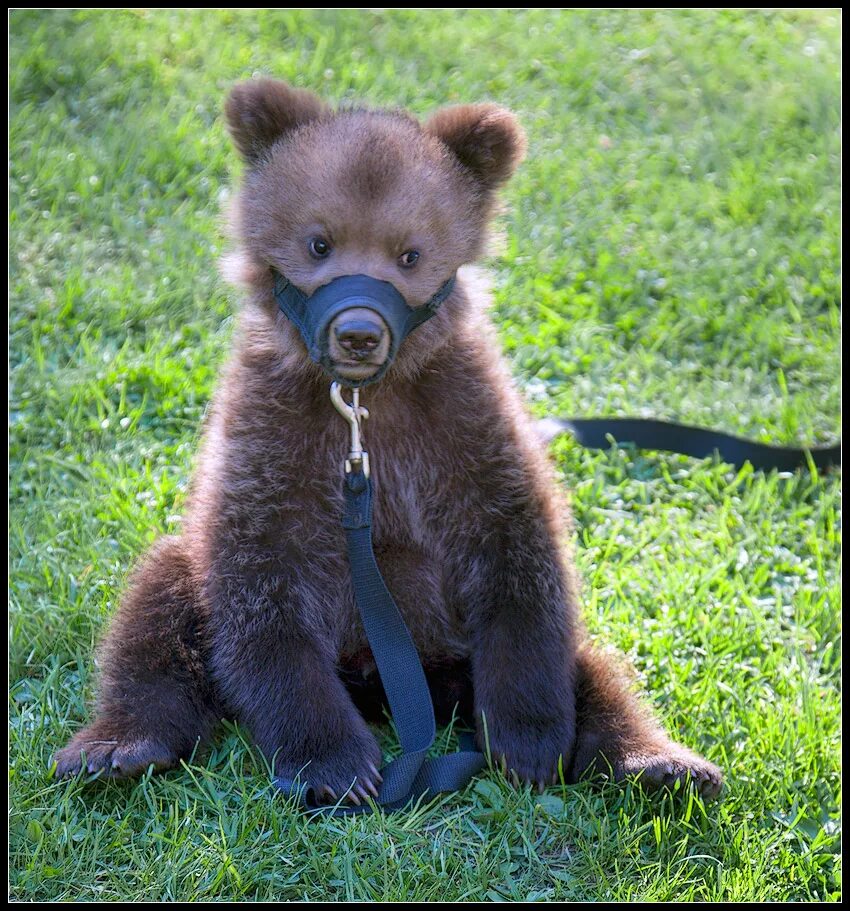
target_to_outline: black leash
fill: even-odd
[[[612,438],[621,444],[631,444],[639,448],[663,450],[699,458],[709,457],[716,451],[723,461],[739,466],[748,460],[756,470],[794,471],[807,465],[807,452],[818,470],[841,465],[841,443],[830,446],[803,448],[773,446],[752,441],[726,433],[678,423],[651,419],[625,418],[545,418],[537,423],[542,436],[548,440],[563,432],[569,432],[581,445],[589,448],[610,449]]]
[[[383,780],[375,803],[387,812],[401,809],[421,797],[461,789],[487,765],[483,753],[476,751],[470,735],[461,735],[461,752],[426,759],[436,735],[433,703],[413,640],[376,564],[372,544],[372,492],[368,456],[360,442],[361,422],[369,412],[359,404],[359,390],[355,389],[351,406],[342,397],[341,387],[335,382],[330,393],[335,406],[351,425],[351,447],[345,465],[343,488],[345,506],[342,523],[345,530],[355,599],[397,730],[403,754],[381,769]],[[840,464],[840,444],[808,449],[770,446],[708,429],[659,420],[627,418],[589,419],[545,418],[537,426],[546,440],[567,431],[583,446],[607,450],[612,440],[650,449],[665,450],[702,458],[717,452],[724,461],[737,465],[749,460],[755,469],[789,471],[807,465],[807,454],[819,470]],[[274,782],[286,795],[297,795],[302,806],[316,815],[347,815],[372,812],[372,805],[318,805],[313,790],[296,781],[277,777]],[[309,779],[309,764],[304,771]]]
[[[351,426],[351,445],[344,472],[344,512],[343,519],[355,598],[399,736],[403,754],[382,770],[383,780],[376,803],[388,811],[402,808],[421,796],[460,789],[485,766],[485,758],[466,737],[459,753],[426,759],[436,734],[433,706],[422,666],[409,632],[383,580],[374,557],[371,532],[372,496],[368,457],[360,442],[361,421],[369,414],[359,403],[359,388],[354,388],[352,405],[344,401],[340,384],[332,383],[331,401]],[[342,275],[307,295],[274,269],[274,295],[281,310],[297,328],[312,358],[333,376],[337,375],[328,354],[330,323],[352,306],[364,306],[380,315],[388,329],[392,345],[383,367],[365,382],[379,380],[405,336],[434,314],[451,292],[455,281],[452,275],[422,307],[411,307],[395,285],[364,275]],[[768,446],[700,428],[654,420],[618,419],[547,419],[537,425],[545,437],[568,430],[584,446],[607,449],[611,438],[641,447],[670,450],[700,458],[717,451],[724,460],[735,464],[748,460],[755,468],[788,471],[805,465],[808,456],[819,469],[840,463],[840,445],[807,450]],[[276,777],[275,784],[288,795],[298,795],[301,805],[318,813],[345,814],[371,812],[372,806],[317,806],[312,789],[296,781]],[[310,777],[309,763],[303,771],[308,782]]]
[[[387,698],[403,753],[381,770],[383,778],[376,804],[388,811],[401,809],[420,797],[463,788],[487,764],[484,755],[476,750],[471,735],[460,735],[462,751],[429,759],[425,756],[433,744],[436,733],[433,705],[421,663],[411,636],[377,566],[372,545],[372,486],[369,477],[368,454],[361,448],[360,421],[369,415],[359,404],[359,391],[355,389],[353,405],[348,405],[342,398],[340,387],[335,383],[332,388],[332,397],[335,405],[351,424],[351,449],[346,461],[343,488],[345,506],[342,523],[345,530],[355,599]],[[371,805],[351,806],[347,805],[325,806],[317,804],[312,790],[294,781],[277,777],[274,782],[287,795],[297,795],[303,807],[317,814],[347,815],[372,812]],[[309,764],[304,771],[309,779]]]

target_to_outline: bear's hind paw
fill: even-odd
[[[56,765],[55,776],[59,778],[74,777],[84,769],[90,774],[102,773],[101,777],[118,778],[128,778],[141,776],[152,764],[157,772],[175,767],[179,762],[179,756],[164,743],[153,737],[110,739],[96,736],[84,730],[72,739],[68,745],[56,753],[52,760]]]
[[[637,777],[640,784],[649,790],[667,789],[672,791],[678,782],[685,784],[690,781],[704,800],[712,800],[720,794],[723,786],[723,774],[719,768],[686,748],[672,743],[669,747],[644,755],[630,755],[615,765],[615,779],[620,780],[626,777]]]

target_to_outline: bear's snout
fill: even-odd
[[[384,329],[377,319],[352,318],[344,321],[335,326],[334,331],[340,346],[357,357],[362,357],[376,349],[384,333]]]
[[[385,322],[378,313],[366,308],[359,307],[346,310],[336,316],[329,326],[329,350],[330,358],[337,373],[347,379],[362,381],[377,372],[384,364],[389,354],[390,342],[390,332]]]

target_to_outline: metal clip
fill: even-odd
[[[368,453],[362,448],[361,429],[361,421],[370,417],[367,409],[359,404],[359,389],[355,387],[352,391],[353,396],[351,405],[345,401],[342,394],[342,386],[337,382],[332,382],[330,389],[331,400],[337,410],[350,424],[351,436],[350,450],[345,463],[345,470],[349,475],[353,471],[362,470],[365,477],[369,478],[369,462]]]

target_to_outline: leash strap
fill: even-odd
[[[361,467],[345,473],[343,486],[345,505],[342,524],[345,530],[355,598],[387,698],[403,753],[381,770],[383,780],[376,803],[388,811],[401,809],[420,797],[463,788],[486,764],[484,755],[476,751],[470,735],[461,736],[461,752],[428,759],[426,755],[433,744],[436,733],[433,706],[421,663],[408,629],[381,575],[374,556],[371,531],[372,511],[372,486]],[[371,806],[324,806],[316,804],[310,789],[299,788],[294,781],[278,778],[274,782],[287,794],[299,793],[302,806],[317,814],[346,815],[371,812]]]
[[[385,811],[396,811],[423,796],[462,789],[487,763],[469,735],[462,735],[460,752],[426,759],[435,739],[436,729],[432,700],[414,642],[376,564],[372,543],[372,485],[369,475],[368,455],[362,448],[359,425],[369,412],[359,404],[358,389],[350,406],[342,397],[340,385],[333,383],[331,390],[332,403],[351,425],[351,446],[343,480],[344,508],[342,523],[346,536],[354,596],[396,727],[403,754],[382,768],[383,779],[376,802]],[[612,438],[642,448],[666,450],[700,458],[716,452],[728,463],[739,464],[749,460],[755,469],[789,471],[807,465],[807,453],[819,470],[840,464],[840,444],[809,449],[769,446],[717,431],[670,422],[638,418],[576,419],[545,418],[537,426],[547,440],[563,432],[570,432],[583,447],[607,449]],[[372,813],[372,805],[321,805],[316,802],[313,789],[294,780],[277,777],[273,781],[284,794],[297,797],[302,807],[314,816]]]
[[[619,443],[630,443],[639,448],[670,451],[698,458],[709,457],[716,451],[725,462],[736,465],[749,461],[756,470],[792,471],[807,466],[807,452],[817,469],[821,470],[841,464],[841,443],[830,446],[802,448],[773,446],[755,442],[725,433],[704,428],[652,419],[622,418],[589,419],[579,418],[567,419],[547,417],[538,422],[539,431],[547,440],[567,431],[582,445],[589,448],[610,449],[611,437]]]

